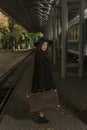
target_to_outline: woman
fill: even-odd
[[[39,91],[45,91],[43,90],[50,91],[51,89],[55,89],[55,85],[52,74],[50,65],[48,59],[46,55],[47,49],[49,45],[49,42],[47,38],[43,37],[41,38],[40,38],[38,42],[37,42],[35,46],[36,46],[36,51],[34,59],[34,68],[33,75],[32,84],[32,88],[31,92],[35,93]],[[50,121],[45,118],[45,113],[42,111],[40,112],[39,113],[39,123],[48,123],[46,122]]]

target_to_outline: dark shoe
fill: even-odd
[[[31,115],[32,118],[31,119],[37,123],[41,124],[48,123],[50,121],[46,119],[45,116],[43,117],[38,116],[38,113],[33,113],[32,117]]]
[[[44,123],[48,123],[50,121],[48,120],[44,117],[39,117],[39,122],[37,123],[43,124]]]

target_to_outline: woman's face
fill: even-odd
[[[41,46],[41,50],[46,51],[48,46],[48,43],[47,42],[43,42]]]

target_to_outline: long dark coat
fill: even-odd
[[[38,50],[40,51],[36,51],[34,59],[34,68],[33,73],[32,84],[32,88],[31,92],[36,92],[40,89],[50,90],[51,89],[55,89],[55,85],[52,74],[51,69],[51,67],[49,63],[48,59],[46,55],[46,51]]]

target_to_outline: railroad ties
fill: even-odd
[[[29,64],[32,57],[32,55],[33,51],[31,50],[27,56],[20,62],[19,62],[14,66],[5,74],[0,78],[0,118],[1,118],[8,102],[11,96],[12,92],[14,89],[17,83],[21,78],[26,68]]]

